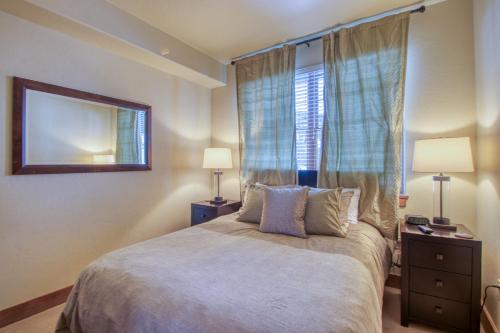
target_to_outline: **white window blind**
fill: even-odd
[[[321,153],[321,141],[324,111],[323,96],[323,72],[323,66],[317,66],[304,68],[296,71],[295,82],[296,122],[296,146],[297,166],[299,170],[319,170],[320,157]]]
[[[137,123],[138,133],[139,155],[139,163],[141,164],[145,164],[146,162],[146,136],[145,138],[146,130],[146,112],[142,111],[138,111],[137,114]]]

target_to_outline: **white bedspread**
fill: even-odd
[[[95,261],[84,270],[77,281],[59,321],[57,332],[88,333],[113,332],[323,332],[382,332],[381,320],[383,287],[390,263],[390,251],[380,233],[370,225],[364,223],[352,224],[347,238],[324,236],[310,236],[306,239],[282,235],[260,233],[256,224],[236,222],[234,214],[218,218],[213,221],[130,246],[110,253]]]

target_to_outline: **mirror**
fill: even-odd
[[[20,78],[14,78],[13,153],[13,174],[86,172],[151,170],[151,110],[149,106],[66,88]]]

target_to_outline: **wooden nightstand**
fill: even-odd
[[[434,234],[428,235],[421,233],[417,227],[403,222],[401,226],[402,252],[401,325],[408,326],[409,322],[419,322],[454,332],[479,332],[480,326],[481,268],[481,241],[476,238],[470,239],[461,239],[454,236],[455,232],[435,229]],[[458,225],[458,232],[473,234],[464,225]]]
[[[204,201],[196,202],[191,204],[191,227],[211,220],[215,218],[220,216],[229,214],[238,211],[241,206],[241,202],[233,200],[228,200],[226,204],[218,205],[211,204],[210,201]]]

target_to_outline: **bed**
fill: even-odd
[[[358,332],[382,332],[382,305],[383,289],[391,260],[390,250],[380,232],[368,224],[360,222],[351,226],[347,238],[311,235],[306,239],[258,232],[258,225],[236,221],[236,213],[220,217],[210,222],[136,244],[107,254],[92,263],[82,272],[73,289],[57,325],[56,332],[108,332]]]

